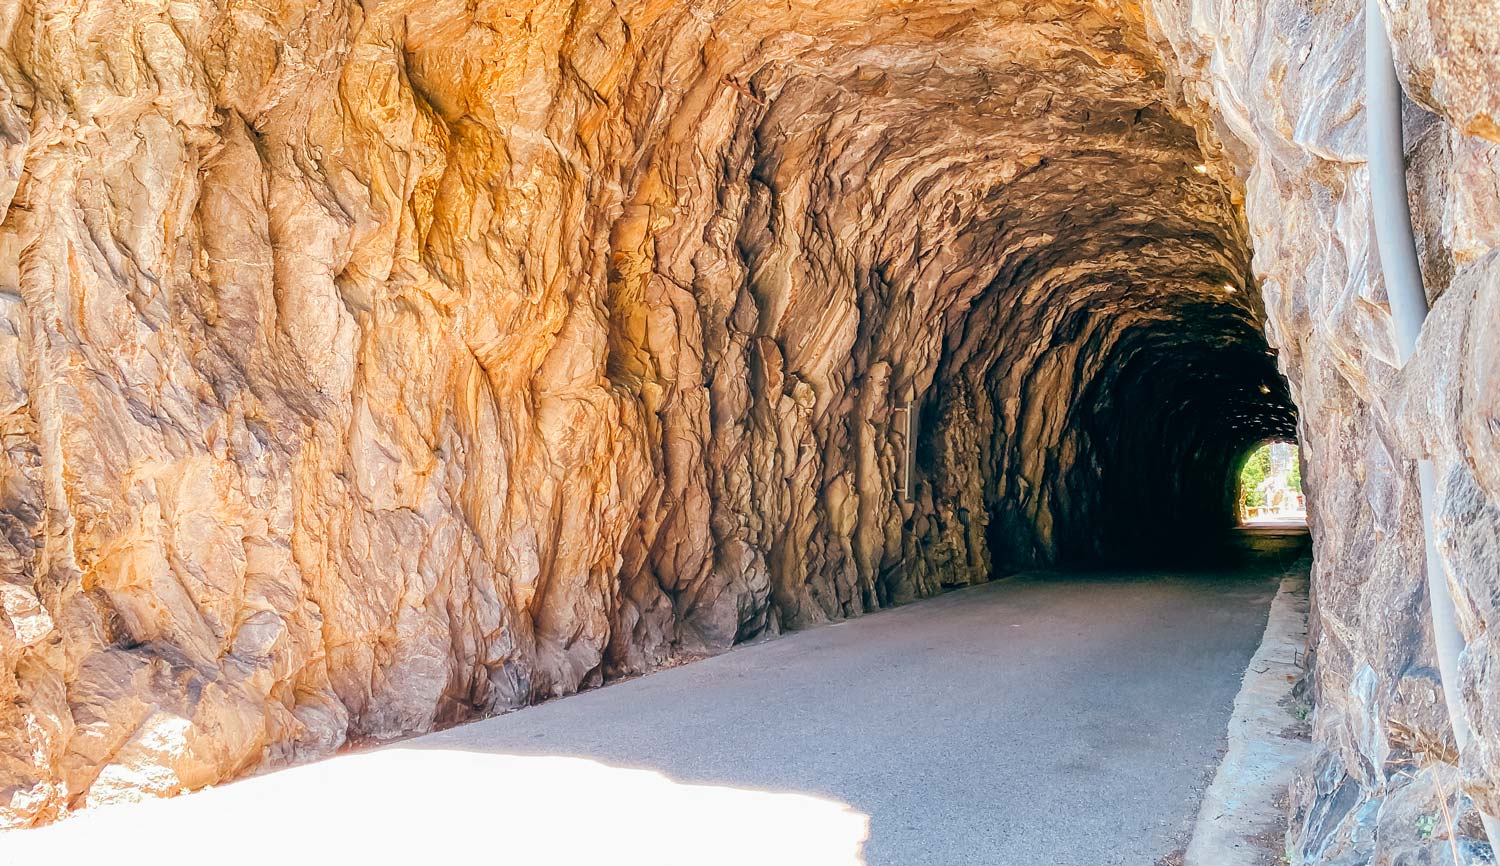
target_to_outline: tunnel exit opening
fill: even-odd
[[[1259,444],[1246,455],[1238,470],[1237,515],[1242,526],[1273,524],[1307,525],[1306,502],[1302,484],[1300,450],[1293,440],[1268,440]]]

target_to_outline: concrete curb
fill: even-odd
[[[1260,866],[1268,862],[1281,862],[1283,843],[1278,832],[1283,817],[1281,806],[1296,764],[1313,750],[1310,741],[1286,733],[1298,722],[1288,709],[1306,638],[1309,606],[1307,569],[1305,562],[1284,576],[1272,604],[1262,642],[1249,664],[1229,720],[1227,752],[1203,798],[1184,862],[1185,866]]]

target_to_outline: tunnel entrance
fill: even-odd
[[[1275,524],[1306,525],[1307,516],[1305,496],[1302,485],[1300,451],[1295,441],[1269,440],[1255,447],[1245,458],[1239,469],[1237,511],[1241,525],[1248,526]]]

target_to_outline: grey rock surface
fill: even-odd
[[[1183,0],[1154,4],[1153,31],[1172,50],[1187,99],[1215,107],[1213,129],[1240,169],[1269,330],[1297,406],[1315,542],[1312,629],[1317,760],[1294,788],[1291,850],[1300,862],[1341,864],[1447,862],[1478,856],[1482,838],[1470,800],[1500,811],[1500,693],[1492,629],[1500,593],[1500,389],[1500,134],[1495,126],[1500,3],[1383,3],[1409,102],[1404,111],[1413,215],[1431,310],[1414,360],[1398,370],[1386,293],[1374,256],[1363,138],[1363,3],[1224,3]],[[1415,461],[1433,459],[1438,472],[1437,539],[1469,649],[1462,661],[1466,712],[1477,737],[1472,748],[1457,756],[1443,704],[1429,630]]]

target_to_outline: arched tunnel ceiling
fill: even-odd
[[[1200,142],[1197,121],[1176,103],[1135,8],[1075,3],[970,8],[957,4],[871,4],[864,15],[819,16],[803,9],[792,19],[797,38],[780,31],[732,62],[695,68],[696,79],[721,94],[688,124],[679,115],[623,186],[654,170],[683,195],[652,206],[694,207],[697,191],[736,191],[711,203],[709,220],[731,223],[745,279],[721,308],[734,309],[748,290],[755,313],[730,325],[773,344],[786,379],[810,385],[813,447],[824,454],[842,451],[847,407],[883,371],[886,410],[916,399],[924,468],[910,525],[917,549],[962,551],[935,567],[930,584],[981,579],[993,570],[1061,559],[1128,554],[1123,541],[1189,535],[1228,517],[1229,466],[1246,446],[1267,436],[1292,434],[1295,413],[1262,338],[1259,296],[1248,276],[1250,249],[1232,178]],[[702,255],[696,221],[677,221],[651,238],[657,273],[699,288],[697,268],[662,268],[681,248]],[[731,7],[753,34],[787,26],[771,11]],[[719,141],[727,142],[732,163],[682,163]],[[846,468],[831,458],[815,485]],[[1165,529],[1134,524],[1148,513]]]
[[[272,754],[319,755],[351,737],[387,737],[561,693],[689,651],[849,615],[1032,564],[1137,554],[1150,527],[1175,521],[1185,533],[1228,520],[1228,467],[1254,441],[1293,433],[1294,412],[1266,345],[1238,191],[1205,119],[1178,102],[1138,5],[1128,2],[403,2],[138,7],[114,3],[17,22],[5,82],[36,117],[20,146],[6,248],[20,249],[13,296],[45,300],[31,325],[51,342],[31,368],[58,370],[67,423],[40,429],[19,400],[14,427],[67,469],[68,513],[49,529],[47,480],[18,467],[12,496],[36,544],[19,573],[53,567],[59,638],[25,664],[36,683],[63,683],[121,738],[138,728],[131,706],[176,706],[194,724],[246,718],[242,736],[169,777],[213,782]],[[63,762],[67,735],[36,744],[18,734],[14,764],[42,790],[86,796],[98,761]],[[166,655],[184,676],[118,689],[78,673]],[[182,592],[139,580],[138,561],[175,578]]]
[[[633,20],[593,6],[555,20],[484,5],[393,30],[416,94],[440,115],[449,153],[419,256],[437,272],[460,274],[473,263],[471,218],[499,173],[513,184],[479,265],[531,300],[473,312],[490,351],[475,352],[493,379],[529,382],[541,400],[593,386],[592,371],[556,349],[573,341],[603,341],[607,384],[638,444],[635,471],[663,472],[641,495],[658,510],[630,532],[625,561],[646,600],[664,589],[691,632],[714,645],[780,624],[810,623],[1033,563],[1141,554],[1174,532],[1188,535],[1230,519],[1231,464],[1254,441],[1291,432],[1295,413],[1266,347],[1238,190],[1204,120],[1179,104],[1136,4],[871,2],[833,5],[744,3],[646,5]],[[561,65],[482,62],[524,31],[528,45],[553,33]],[[912,502],[902,502],[906,400],[917,422]]]

